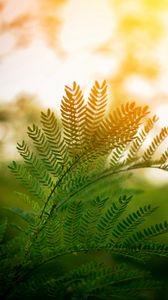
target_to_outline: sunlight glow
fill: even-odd
[[[97,46],[108,39],[111,35],[114,30],[115,21],[114,23],[114,17],[109,9],[106,1],[99,0],[85,1],[71,0],[65,9],[64,14],[64,24],[61,36],[61,41],[64,48],[69,53],[73,53],[74,56],[77,52],[81,50],[84,51],[89,47]],[[88,2],[89,4],[89,10],[88,7]]]
[[[168,101],[166,105],[166,103],[164,104],[160,103],[159,108],[158,106],[154,112],[159,116],[159,126],[161,127],[168,126]]]
[[[125,81],[125,87],[128,92],[134,94],[134,95],[139,97],[140,96],[143,98],[147,97],[145,98],[151,99],[154,95],[155,91],[155,87],[153,86],[152,82],[150,82],[144,79],[143,77],[133,75],[135,76],[133,76],[128,77]]]
[[[82,87],[86,87],[91,80],[99,79],[102,80],[109,74],[113,73],[117,66],[114,58],[109,58],[105,56],[88,51],[88,47],[96,47],[102,42],[109,38],[114,27],[114,23],[106,1],[96,0],[89,3],[90,9],[88,12],[88,1],[80,2],[76,0],[71,0],[68,4],[62,14],[64,21],[64,25],[61,34],[61,42],[66,54],[64,60],[60,59],[54,51],[48,48],[42,40],[36,39],[30,46],[25,49],[16,49],[2,60],[0,67],[0,97],[2,100],[9,101],[18,94],[23,91],[30,93],[36,93],[41,101],[43,105],[53,107],[57,104],[57,110],[59,105],[62,95],[63,89],[65,84],[70,84],[76,79]],[[6,47],[2,44],[1,52],[5,52],[5,50],[9,50],[13,43],[12,36],[5,35]],[[10,8],[4,15],[8,17],[13,8],[15,0]],[[18,8],[17,14],[21,11]],[[26,10],[25,5],[23,13]],[[76,8],[78,12],[76,14]],[[87,14],[87,23],[86,21]]]
[[[42,43],[35,42],[31,47],[24,49],[18,49],[9,56],[5,58],[4,63],[1,64],[0,69],[1,77],[0,75],[1,95],[2,98],[10,100],[15,95],[23,91],[26,91],[30,93],[35,93],[40,96],[42,96],[44,91],[44,87],[48,85],[49,81],[48,80],[52,73],[59,68],[60,62],[56,58],[53,52],[45,47]],[[47,84],[45,85],[45,81]]]
[[[13,20],[18,17],[22,14],[24,14],[23,15],[33,11],[37,5],[36,2],[38,1],[28,0],[6,0],[6,4],[4,9],[2,12],[2,19],[3,19],[7,22]]]

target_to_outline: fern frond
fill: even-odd
[[[149,161],[152,157],[156,151],[157,149],[161,144],[168,136],[168,129],[167,127],[163,127],[165,128],[162,128],[159,134],[157,135],[156,136],[146,150],[143,155],[143,159],[146,161]]]
[[[64,219],[62,215],[61,217],[60,217],[56,219],[50,219],[48,223],[46,224],[45,229],[45,230],[39,232],[39,233],[32,246],[31,245],[31,250],[30,254],[33,260],[37,261],[40,263],[46,260],[56,253],[59,257],[59,253],[65,252],[64,243],[64,238],[63,221]],[[35,235],[38,231],[40,227],[34,227],[33,231]],[[26,242],[26,247],[27,245],[29,250],[29,247],[27,243]]]
[[[29,125],[28,130],[28,136],[32,139],[35,146],[39,154],[44,167],[45,167],[47,171],[56,177],[59,177],[60,173],[61,173],[62,169],[61,165],[58,163],[57,156],[55,156],[55,154],[56,148],[54,152],[53,152],[48,141],[47,140],[45,135],[42,131],[42,130],[38,128],[39,127],[33,124],[32,129]]]
[[[162,154],[159,160],[161,165],[161,166],[165,164],[168,160],[168,147]]]
[[[65,88],[66,97],[64,95],[61,104],[61,118],[63,126],[64,138],[66,142],[68,149],[69,153],[73,156],[77,154],[83,149],[83,129],[85,113],[85,104],[81,89],[80,89],[79,85],[76,84],[76,82],[73,82],[73,87],[71,88],[67,86]]]
[[[78,241],[79,223],[80,218],[81,214],[82,203],[79,201],[74,201],[69,205],[68,209],[68,213],[66,216],[64,223],[64,241],[65,245],[71,248],[72,247],[76,248],[75,247],[75,245],[78,245],[79,241]]]
[[[13,160],[13,164],[10,166],[9,167],[10,169],[17,179],[21,180],[20,181],[27,190],[31,193],[38,199],[44,201],[46,200],[45,193],[45,192],[41,187],[39,183],[36,178],[33,177],[24,166],[19,164],[14,161]]]
[[[142,224],[145,220],[145,218],[153,213],[156,209],[156,207],[152,209],[150,205],[146,206],[145,204],[145,206],[138,209],[137,211],[130,214],[125,218],[121,221],[118,222],[114,227],[114,228],[111,233],[114,238],[116,239],[116,242],[120,242],[120,241],[123,237],[124,239],[137,228],[138,225]]]
[[[125,164],[131,163],[132,162],[136,160],[137,160],[137,154],[139,150],[143,144],[145,140],[149,133],[153,128],[158,119],[156,115],[152,116],[154,117],[148,119],[146,123],[139,133],[138,133],[136,137],[132,142],[129,148],[128,155],[127,153],[127,158],[125,160]]]
[[[33,152],[31,152],[29,148],[25,142],[23,141],[21,144],[17,143],[17,148],[20,154],[24,159],[25,162],[28,167],[28,169],[32,176],[34,176],[39,182],[40,183],[46,187],[53,188],[54,184],[55,184],[52,179],[50,175],[46,170],[44,166],[40,160],[35,156]]]
[[[127,246],[127,247],[132,245],[135,244],[141,243],[146,240],[150,240],[152,238],[162,234],[168,231],[168,222],[166,221],[159,224],[152,225],[148,227],[147,226],[144,230],[140,230],[136,232],[126,239],[125,238],[124,245]]]
[[[62,223],[63,225],[63,220],[60,219],[60,218],[57,220],[50,220],[46,227],[46,244],[48,249],[49,249],[48,251],[50,255],[55,253],[56,251],[59,252],[59,248],[60,250],[63,246],[63,239],[64,235],[63,228]]]
[[[149,241],[148,240],[144,243],[142,243],[138,245],[130,246],[129,249],[130,252],[134,253],[134,255],[140,257],[144,260],[145,259],[146,261],[150,259],[152,257],[150,256],[168,257],[168,244],[164,243],[160,243],[156,241]]]
[[[85,116],[85,125],[84,123],[85,129],[84,127],[85,133],[84,131],[85,137],[85,142],[87,146],[92,140],[97,129],[101,123],[102,119],[103,120],[106,109],[107,103],[107,86],[106,81],[103,81],[101,85],[96,81],[92,88],[87,102]]]
[[[126,105],[123,105],[115,111],[113,112],[105,119],[103,121],[96,132],[95,137],[97,143],[102,145],[105,143],[107,147],[107,149],[113,149],[122,145],[125,143],[130,142],[134,137],[141,123],[144,118],[148,113],[148,108],[147,106],[143,107],[136,106],[134,102],[132,103],[126,103]]]
[[[49,147],[50,150],[52,154],[53,158],[54,161],[60,163],[63,169],[66,169],[66,165],[68,162],[68,155],[66,145],[64,140],[62,136],[62,131],[54,114],[49,108],[47,111],[47,113],[42,112],[41,115],[41,122],[43,125],[43,131],[45,134]]]
[[[123,145],[121,145],[114,150],[112,152],[110,156],[110,167],[114,168],[115,167],[117,166],[118,169],[121,162],[121,166],[122,164],[121,160],[123,155],[124,155],[126,148],[128,143],[123,143]]]
[[[104,209],[105,204],[108,199],[108,198],[102,198],[97,197],[92,203],[92,204],[88,209],[84,210],[84,211],[80,219],[80,227],[79,231],[80,241],[86,245],[86,246],[89,244],[94,244],[95,242],[93,237],[94,237],[96,231],[96,227],[102,213]]]
[[[67,191],[67,194],[73,191],[74,191],[84,184],[87,180],[89,175],[86,172],[85,167],[82,162],[81,164],[78,163],[72,167],[71,172],[66,173],[63,180],[62,181],[62,188]],[[73,163],[72,165],[73,166]]]
[[[125,194],[124,196],[119,198],[117,203],[114,202],[110,207],[108,207],[106,211],[102,215],[100,219],[97,223],[97,231],[95,235],[95,241],[100,243],[101,244],[107,243],[106,242],[117,219],[123,214],[132,198],[132,196],[127,197]]]

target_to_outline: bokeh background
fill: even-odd
[[[25,138],[27,125],[39,121],[39,111],[51,106],[59,116],[59,107],[65,84],[70,86],[74,80],[80,84],[86,97],[94,81],[106,79],[109,85],[109,96],[110,106],[115,106],[129,100],[134,100],[138,102],[148,104],[153,114],[157,114],[160,118],[157,125],[157,129],[168,124],[168,0],[161,0],[79,0],[0,0],[0,175],[0,191],[1,205],[7,205],[17,201],[12,191],[18,188],[16,180],[10,176],[7,166],[12,159],[19,159],[16,149],[16,142]],[[147,191],[144,201],[150,198],[154,202],[162,204],[161,216],[166,215],[168,188],[168,175],[165,171],[151,170],[142,170],[135,173],[133,185],[144,187]],[[167,148],[167,140],[163,147]]]

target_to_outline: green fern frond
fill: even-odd
[[[106,243],[108,238],[109,238],[109,234],[111,234],[111,231],[114,226],[114,225],[121,215],[123,214],[132,198],[132,196],[127,197],[125,194],[124,196],[119,198],[116,204],[114,201],[111,206],[106,209],[106,210],[102,215],[100,219],[101,220],[98,220],[96,227],[97,227],[97,231],[95,237],[95,241],[101,243],[99,244],[103,244]]]
[[[68,155],[65,142],[62,135],[62,131],[54,114],[49,108],[47,111],[47,113],[42,112],[41,115],[41,123],[43,124],[43,128],[42,128],[45,134],[51,153],[54,162],[56,162],[60,163],[63,169],[66,169],[66,166],[68,162]]]
[[[166,221],[163,222],[159,224],[152,225],[148,227],[147,226],[144,230],[140,230],[136,232],[126,239],[125,239],[124,243],[127,247],[132,245],[133,244],[137,244],[141,242],[141,243],[146,240],[150,240],[152,238],[167,232],[168,230],[168,222]]]
[[[41,186],[37,180],[37,179],[32,176],[25,167],[25,166],[22,165],[13,161],[13,165],[9,166],[10,169],[17,179],[19,179],[23,186],[38,199],[41,201],[45,201],[46,199],[45,192],[41,187]]]
[[[59,158],[60,154],[56,156],[55,154],[56,150],[56,147],[53,151],[45,135],[42,131],[42,130],[38,128],[39,127],[33,124],[33,125],[32,129],[29,125],[28,130],[28,134],[31,139],[32,139],[35,146],[42,162],[47,171],[56,177],[60,177],[59,176],[62,170],[62,166],[60,165],[58,161],[58,156]],[[51,134],[53,129],[54,128],[51,128]]]
[[[149,258],[150,260],[152,256],[164,257],[168,257],[168,244],[164,243],[160,243],[156,241],[146,241],[145,243],[137,245],[136,244],[133,246],[129,246],[129,251],[136,256],[138,255],[138,256],[144,260],[149,261]]]
[[[145,218],[153,213],[156,209],[157,208],[151,208],[151,206],[150,205],[146,206],[145,204],[145,206],[138,209],[137,211],[130,214],[125,218],[122,221],[118,222],[117,223],[112,230],[111,235],[115,238],[117,243],[123,238],[125,239],[126,237],[136,229],[138,225],[142,224],[145,220]]]
[[[108,199],[109,198],[104,198],[96,197],[98,198],[94,199],[91,206],[85,210],[84,210],[82,215],[80,219],[80,227],[79,231],[80,241],[85,244],[86,244],[86,247],[89,244],[95,244],[94,237],[96,231],[96,227],[101,215],[104,210],[105,204]]]
[[[57,252],[61,251],[58,249],[62,249],[64,244],[64,240],[63,242],[64,236],[64,232],[62,224],[63,224],[63,220],[59,218],[59,220],[50,220],[46,227],[46,243],[47,247],[49,250],[49,254],[54,254],[57,250]]]
[[[68,206],[67,215],[64,222],[64,241],[65,245],[71,248],[77,246],[79,242],[78,240],[79,224],[81,214],[82,210],[82,204],[80,201],[76,202],[74,201]]]
[[[35,156],[33,152],[31,152],[29,148],[23,140],[22,144],[17,143],[17,148],[21,156],[23,157],[26,164],[31,175],[35,177],[39,182],[40,183],[46,187],[50,188],[48,192],[52,189],[55,184],[52,179],[50,175],[46,170],[45,167],[39,159]]]

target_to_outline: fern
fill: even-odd
[[[34,125],[32,129],[29,126],[28,130],[29,128],[28,134],[30,138],[32,138],[36,148],[42,159],[43,164],[46,168],[48,172],[49,172],[57,177],[59,177],[60,173],[61,173],[62,169],[61,165],[55,160],[58,159],[58,156],[56,156],[56,148],[54,152],[51,147],[49,142],[47,140],[45,135],[39,128]]]
[[[26,145],[24,141],[23,140],[22,144],[18,144],[17,148],[20,154],[24,159],[25,162],[28,166],[28,168],[31,174],[36,177],[41,184],[48,187],[48,188],[52,188],[54,185],[54,183],[48,172],[45,169],[45,167],[39,159],[35,156],[33,152],[30,151],[28,146]]]
[[[79,222],[81,211],[81,202],[74,203],[72,202],[69,206],[67,212],[68,213],[65,219],[64,224],[64,242],[67,248],[69,247],[75,249],[76,246],[78,246],[78,236],[79,226]]]
[[[45,193],[40,184],[37,178],[32,176],[25,167],[25,166],[19,164],[14,161],[13,160],[13,164],[10,167],[10,168],[12,172],[16,177],[16,178],[20,180],[24,187],[26,187],[28,191],[33,194],[33,196],[40,200],[45,201]]]
[[[155,114],[152,118],[149,118],[144,126],[144,128],[138,133],[136,138],[132,143],[129,148],[129,151],[127,155],[126,162],[126,163],[134,161],[134,159],[137,160],[137,154],[139,150],[143,144],[145,140],[149,133],[153,128],[158,119]]]
[[[97,224],[98,233],[97,234],[97,238],[99,242],[107,243],[107,239],[111,230],[116,222],[126,209],[129,202],[132,198],[131,196],[129,197],[128,198],[125,194],[123,197],[120,197],[117,204],[116,203],[112,203],[112,204],[105,212],[101,217],[99,222]]]
[[[141,147],[153,128],[157,120],[157,116],[147,117],[149,113],[147,106],[142,107],[137,105],[133,102],[124,104],[114,111],[107,112],[107,86],[105,81],[101,84],[96,81],[92,89],[87,102],[85,102],[80,86],[74,82],[72,87],[65,86],[65,92],[61,104],[61,122],[50,109],[41,113],[41,128],[34,124],[28,127],[28,136],[34,145],[30,146],[24,141],[17,144],[17,148],[24,162],[13,162],[10,167],[11,171],[21,182],[30,194],[17,194],[20,198],[32,207],[32,211],[27,212],[19,208],[9,208],[10,211],[23,219],[27,222],[26,230],[19,229],[18,224],[13,225],[18,228],[17,235],[14,239],[5,241],[4,235],[6,226],[6,221],[1,225],[2,254],[1,265],[4,276],[2,284],[2,298],[7,299],[35,299],[39,298],[44,299],[122,299],[148,299],[147,290],[162,288],[162,283],[154,280],[148,271],[142,271],[144,262],[148,261],[150,257],[167,257],[167,244],[158,242],[157,237],[168,232],[168,224],[166,220],[157,224],[147,225],[146,221],[158,209],[150,204],[140,205],[135,211],[130,212],[129,205],[132,201],[134,191],[124,191],[123,184],[124,177],[119,174],[138,168],[153,167],[168,170],[167,163],[168,156],[167,149],[155,161],[153,157],[157,149],[166,138],[168,134],[167,127],[163,128],[140,156]],[[87,257],[87,264],[72,265],[69,271],[65,265],[62,270],[58,264],[69,256],[73,259],[79,257]],[[123,257],[127,263],[125,265],[118,263],[107,265],[99,261],[100,255]],[[142,264],[140,268],[135,268],[129,264],[129,259]],[[97,257],[97,261],[93,260],[93,253]]]
[[[156,136],[153,140],[151,144],[146,150],[143,156],[143,159],[147,161],[149,161],[152,157],[156,151],[157,149],[160,145],[168,136],[168,128],[164,127],[164,129],[163,127],[158,135],[156,135]]]
[[[163,233],[167,232],[168,228],[168,224],[167,221],[166,221],[159,224],[152,225],[148,227],[143,230],[135,232],[132,236],[125,240],[125,244],[128,245],[126,246],[131,245],[132,242],[134,244],[142,241],[148,239],[155,237]]]
[[[43,130],[46,136],[47,142],[48,140],[49,147],[46,148],[52,149],[51,150],[54,157],[54,161],[58,162],[63,166],[61,167],[65,167],[67,160],[67,155],[65,143],[63,139],[62,140],[61,130],[57,120],[53,112],[49,111],[51,110],[49,108],[46,114],[43,111],[41,114],[41,122],[43,125]],[[44,153],[44,151],[42,148],[42,153]]]
[[[62,122],[64,129],[64,135],[68,150],[69,151],[71,155],[76,155],[80,151],[82,147],[82,143],[83,129],[84,119],[85,105],[82,93],[78,84],[78,87],[74,81],[73,85],[73,88],[65,87],[66,97],[64,96],[61,104],[61,108]]]
[[[86,145],[89,145],[89,143],[93,142],[93,139],[97,129],[98,129],[104,117],[105,111],[106,111],[107,101],[107,86],[105,81],[104,81],[101,86],[98,82],[96,82],[91,90],[86,107],[85,118],[85,140]]]
[[[99,144],[100,143],[106,143],[108,148],[114,149],[118,146],[122,145],[126,142],[130,142],[135,135],[143,118],[148,114],[148,107],[146,106],[142,108],[142,107],[135,106],[135,105],[134,101],[133,103],[128,103],[125,105],[123,105],[115,111],[111,113],[108,117],[104,119],[100,127],[98,128],[96,138]]]

